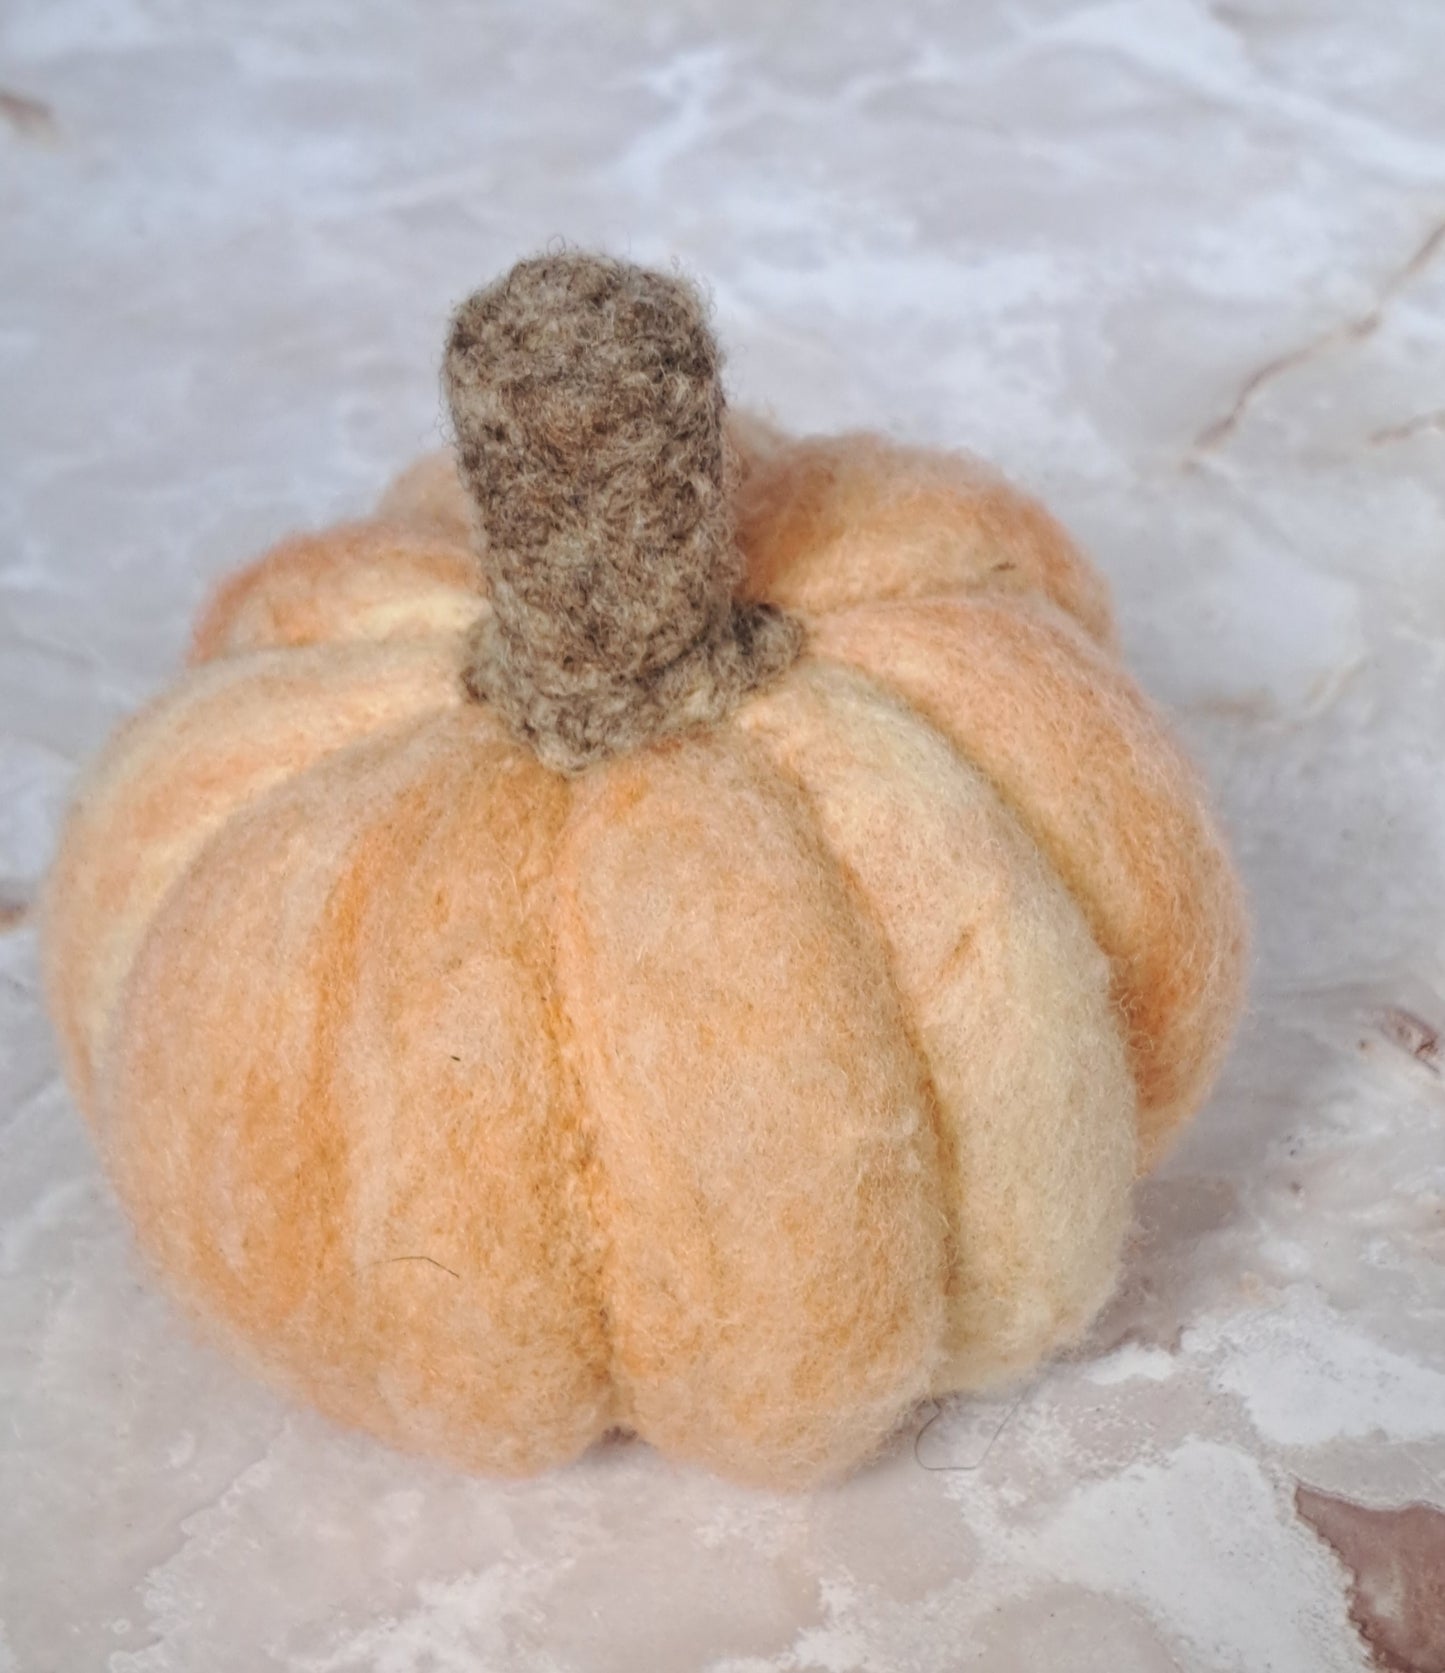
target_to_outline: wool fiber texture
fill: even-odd
[[[459,449],[412,466],[367,520],[290,539],[222,585],[199,620],[188,673],[120,732],[80,784],[45,895],[46,982],[68,1076],[150,1261],[195,1318],[260,1373],[344,1423],[475,1470],[521,1475],[563,1463],[615,1428],[745,1482],[793,1488],[839,1478],[885,1445],[922,1398],[1014,1380],[1083,1332],[1115,1284],[1134,1185],[1210,1092],[1241,1004],[1247,940],[1240,892],[1196,774],[1120,663],[1105,586],[1051,516],[972,460],[861,435],[798,440],[724,405],[701,305],[686,285],[596,258],[543,258],[463,305],[446,352]]]
[[[571,772],[667,732],[716,720],[794,660],[801,643],[801,625],[769,604],[735,600],[744,562],[736,540],[719,353],[696,292],[681,280],[601,257],[565,254],[526,261],[458,309],[447,345],[442,379],[455,426],[460,473],[471,498],[494,610],[471,637],[466,678],[474,695],[493,704],[548,765]]]

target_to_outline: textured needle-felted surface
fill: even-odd
[[[681,282],[583,258],[549,258],[503,309],[506,280],[459,311],[446,364],[461,453],[422,461],[392,485],[372,519],[288,541],[220,589],[200,620],[189,674],[121,732],[81,786],[46,894],[47,982],[71,1077],[146,1252],[189,1308],[261,1371],[343,1421],[480,1470],[523,1473],[563,1462],[617,1427],[744,1480],[792,1487],[840,1475],[876,1451],[922,1397],[1011,1379],[1078,1335],[1114,1286],[1134,1182],[1208,1093],[1240,1005],[1246,940],[1239,892],[1195,774],[1120,664],[1104,585],[1048,514],[972,461],[859,435],[798,441],[724,407],[703,311]],[[549,332],[563,344],[581,390],[516,391]],[[583,467],[592,453],[630,467],[635,516]],[[581,410],[590,450],[561,420]]]
[[[477,699],[495,704],[547,764],[572,771],[662,733],[717,719],[795,660],[801,625],[768,604],[735,599],[744,564],[734,530],[734,464],[725,428],[719,354],[697,293],[677,280],[614,260],[563,254],[524,261],[458,309],[445,350],[444,381],[454,423],[460,472],[476,512],[476,529],[492,606],[471,640],[465,681]]]

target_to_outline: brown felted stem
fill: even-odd
[[[454,422],[461,477],[476,506],[481,558],[492,604],[469,639],[465,681],[473,697],[494,704],[547,765],[569,773],[660,736],[723,717],[749,692],[787,669],[802,648],[801,623],[771,606],[735,601],[744,566],[733,526],[733,463],[725,431],[719,352],[697,293],[681,280],[600,256],[570,253],[530,259],[466,301],[453,318],[442,378]]]

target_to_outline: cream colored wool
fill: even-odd
[[[972,463],[860,436],[796,442],[746,415],[727,418],[738,596],[792,611],[807,634],[803,657],[704,724],[615,748],[579,775],[550,770],[516,734],[517,719],[463,689],[488,582],[468,543],[475,520],[448,459],[424,460],[395,484],[374,520],[287,542],[221,589],[197,628],[193,672],[121,732],[81,785],[46,893],[46,976],[69,1075],[146,1250],[183,1301],[257,1368],[341,1420],[484,1471],[529,1472],[562,1462],[617,1426],[743,1480],[793,1487],[842,1474],[882,1444],[921,1397],[1015,1377],[1082,1330],[1113,1286],[1134,1179],[1208,1093],[1240,1004],[1245,932],[1237,887],[1193,773],[1118,663],[1104,587],[1047,514]]]

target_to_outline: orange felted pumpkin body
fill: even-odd
[[[920,1397],[1006,1379],[1078,1334],[1112,1287],[1134,1177],[1206,1095],[1240,1004],[1244,936],[1238,890],[1191,771],[1117,662],[1104,588],[1047,514],[968,462],[859,437],[798,442],[734,417],[725,485],[743,571],[736,612],[763,601],[802,623],[803,649],[720,713],[563,771],[461,677],[515,580],[495,582],[450,455],[415,467],[368,521],[288,542],[222,588],[197,629],[193,672],[117,736],[77,797],[47,893],[47,978],[69,1073],[147,1251],[185,1302],[267,1373],[342,1420],[482,1470],[531,1471],[569,1458],[614,1426],[743,1479],[793,1485],[844,1471],[879,1445]]]

